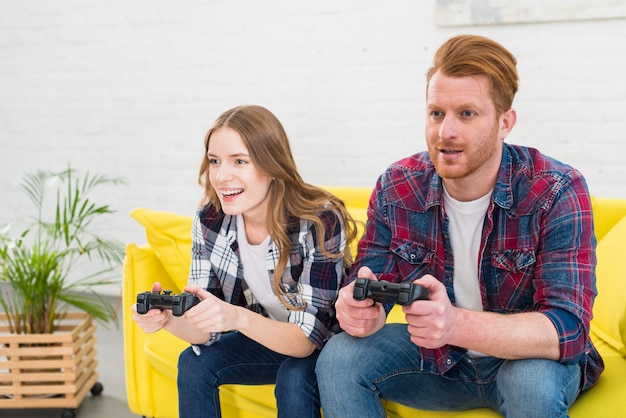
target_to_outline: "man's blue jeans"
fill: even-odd
[[[317,363],[317,375],[323,412],[326,418],[365,417],[386,417],[381,398],[423,410],[462,410],[480,407],[490,407],[500,412],[503,416],[525,418],[566,417],[569,408],[580,392],[581,372],[579,365],[567,366],[554,361],[538,359],[508,361],[491,357],[472,358],[466,357],[443,377],[423,362],[417,348],[410,340],[406,324],[387,324],[382,330],[372,336],[360,339],[344,333],[333,336],[322,350]]]
[[[291,418],[296,417],[317,418],[321,415],[319,397],[315,372],[315,365],[320,350],[316,350],[311,356],[304,358],[295,358],[279,354],[265,347],[237,332],[223,334],[218,341],[209,346],[200,346],[200,355],[196,354],[191,347],[183,351],[179,357],[178,372],[179,418],[190,418],[220,417],[219,386],[225,384],[236,384],[255,385],[276,383],[275,394],[279,417]]]

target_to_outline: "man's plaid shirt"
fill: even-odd
[[[589,337],[589,328],[596,291],[595,280],[595,240],[591,203],[585,180],[579,172],[530,148],[504,144],[501,166],[484,223],[479,254],[479,280],[484,310],[505,314],[528,311],[540,311],[553,322],[560,340],[561,363],[581,365],[585,389],[595,383],[603,369],[603,363]],[[427,153],[420,153],[394,163],[380,176],[370,200],[365,237],[360,242],[356,261],[352,267],[348,282],[354,280],[359,267],[368,266],[382,280],[393,282],[413,281],[429,273],[445,284],[450,299],[454,303],[454,263],[443,199],[443,185]],[[457,347],[445,346],[435,350],[420,348],[426,367],[444,374],[464,356],[465,350]]]

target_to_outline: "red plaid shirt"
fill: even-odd
[[[552,321],[558,333],[562,364],[581,364],[585,388],[593,386],[603,369],[603,362],[588,336],[595,291],[596,244],[590,196],[584,179],[578,171],[530,148],[505,144],[501,167],[484,224],[480,250],[479,279],[484,310],[504,314],[528,311],[540,311]],[[365,237],[360,242],[357,258],[347,282],[356,279],[356,273],[361,266],[368,266],[380,279],[392,282],[412,281],[426,274],[431,274],[445,284],[450,300],[455,303],[453,260],[443,199],[443,185],[427,153],[419,153],[393,164],[379,178],[370,200]],[[459,361],[467,350],[457,347],[445,346],[435,350],[420,348],[423,358],[441,373],[445,373]]]

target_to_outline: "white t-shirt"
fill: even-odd
[[[289,312],[282,304],[274,292],[269,275],[266,259],[270,240],[269,234],[261,244],[256,245],[248,244],[243,217],[241,214],[237,216],[237,237],[244,278],[251,292],[258,301],[266,310],[271,318],[283,322],[287,322]]]
[[[471,310],[482,311],[483,309],[478,276],[479,252],[485,216],[491,200],[491,192],[473,201],[465,202],[458,201],[450,196],[444,186],[444,201],[446,213],[449,220],[449,233],[454,259],[454,278],[453,285],[456,302],[456,306]],[[479,356],[483,354],[469,350],[468,355]]]

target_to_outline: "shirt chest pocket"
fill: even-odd
[[[522,311],[533,307],[535,289],[532,281],[536,259],[535,251],[531,248],[523,248],[519,249],[510,249],[496,250],[492,251],[491,260],[491,265],[493,269],[493,274],[492,278],[495,291],[501,307],[506,310],[511,311]]]
[[[391,249],[397,258],[397,265],[402,281],[413,281],[421,277],[426,274],[433,274],[433,263],[435,256],[435,251],[424,244],[396,238],[392,240]]]

